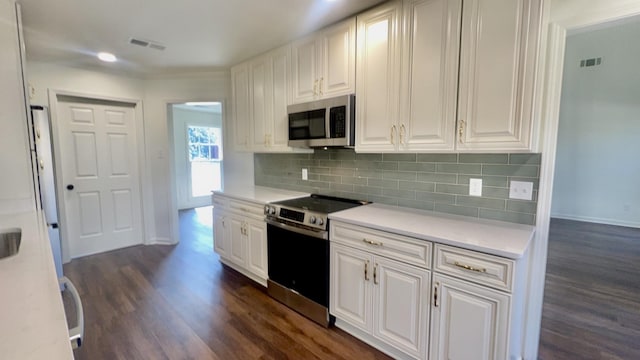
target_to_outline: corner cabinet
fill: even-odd
[[[298,103],[355,93],[356,24],[355,17],[329,27],[297,41],[292,44],[292,58],[291,77],[292,103]]]
[[[214,251],[219,255],[222,262],[262,285],[265,286],[268,277],[267,244],[266,225],[263,214],[263,205],[239,200],[216,194],[213,196],[214,242]]]
[[[538,51],[542,4],[540,0],[406,0],[392,1],[358,16],[358,49],[357,106],[358,130],[355,151],[362,152],[479,151],[530,151],[532,143],[533,100]]]

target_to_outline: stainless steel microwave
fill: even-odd
[[[355,95],[346,95],[337,97],[298,104],[288,106],[288,146],[293,147],[303,148],[324,147],[350,147],[355,145]]]

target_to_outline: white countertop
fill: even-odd
[[[0,216],[0,233],[15,228],[22,228],[22,238],[19,252],[12,257],[0,259],[0,359],[46,359],[50,360],[73,359],[65,315],[46,226],[42,214],[34,212]]]
[[[535,232],[534,226],[516,224],[444,214],[415,209],[397,207],[380,204],[370,204],[330,214],[330,219],[425,240],[441,243],[514,259],[521,258],[526,252]]]
[[[220,194],[237,199],[257,203],[263,205],[267,203],[300,197],[309,196],[309,193],[298,192],[266,187],[249,185],[232,185],[230,186],[225,186],[224,190],[220,191],[214,191],[214,194]]]

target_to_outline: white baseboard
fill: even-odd
[[[557,218],[561,219],[578,221],[594,223],[619,226],[627,227],[640,228],[640,223],[638,222],[624,221],[612,219],[607,219],[588,217],[575,215],[559,214],[552,213],[550,218]]]
[[[157,237],[153,237],[155,238],[151,238],[150,242],[145,245],[174,245],[178,242],[176,242],[169,238]]]

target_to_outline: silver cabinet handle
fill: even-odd
[[[84,335],[84,315],[82,303],[81,299],[77,290],[73,283],[66,277],[64,276],[59,279],[59,283],[69,290],[72,296],[76,306],[77,326],[73,328],[69,329],[69,338],[73,348],[77,348],[81,346]]]

